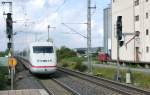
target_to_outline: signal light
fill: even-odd
[[[11,13],[7,13],[6,24],[6,29],[7,35],[12,35],[13,33],[12,34],[13,31],[12,30],[13,26],[12,25],[13,23],[11,15],[13,15]]]
[[[122,39],[122,16],[118,16],[117,19],[117,39],[120,40]]]
[[[6,36],[10,39],[11,37],[11,35]]]
[[[7,48],[10,50],[12,47],[12,43],[9,42],[7,45]]]
[[[140,33],[141,32],[137,31],[135,32],[135,36],[139,37]]]
[[[124,41],[119,41],[119,46],[122,47],[124,45]]]

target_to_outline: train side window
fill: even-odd
[[[149,51],[149,47],[147,45],[146,50],[147,54]]]
[[[149,15],[147,11],[146,14],[146,19],[148,19]]]
[[[28,57],[30,54],[30,50],[28,50]]]
[[[150,30],[146,29],[146,35],[149,35],[149,31]]]
[[[139,21],[139,15],[136,15],[135,17],[135,21]]]
[[[139,0],[135,0],[134,3],[135,6],[138,6],[139,4]]]

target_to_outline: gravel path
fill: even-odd
[[[67,85],[79,93],[81,94],[79,95],[122,95],[118,93],[109,89],[104,88],[99,86],[95,84],[93,84],[84,80],[80,79],[76,77],[71,76],[61,72],[57,72],[58,75],[63,75],[63,77],[61,77],[57,78],[57,80]]]
[[[52,91],[54,95],[73,95],[71,93],[59,85],[54,81],[50,79],[46,79],[44,80],[40,80],[43,85],[48,89],[46,90]]]
[[[17,90],[24,89],[42,89],[43,88],[34,77],[34,76],[31,75],[33,74],[29,74],[31,73],[27,70],[25,68],[20,62],[19,60],[16,68],[15,86],[16,91]]]

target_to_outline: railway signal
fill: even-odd
[[[122,33],[122,16],[117,16],[116,29],[117,27],[116,31],[117,37],[116,35],[117,43],[117,66],[116,75],[115,79],[118,81],[121,81],[120,68],[120,63],[119,52],[120,46],[121,48],[124,44],[124,42],[122,39],[123,35],[125,39],[125,36],[129,35],[133,35],[133,39],[132,37],[129,41],[127,41],[126,45],[132,40],[136,38],[134,37],[137,37],[141,34],[139,33],[141,32],[137,31],[134,33]],[[130,68],[129,66],[128,72],[126,74],[126,83],[131,83],[131,73]]]
[[[120,47],[122,47],[124,43],[124,41],[122,39],[123,35],[122,30],[122,16],[118,16],[117,19],[117,23],[116,21],[117,27],[117,32],[116,30],[117,34],[117,40],[120,42],[118,42]]]
[[[7,13],[6,24],[6,30],[7,36],[10,40],[12,38],[13,30],[13,23],[11,15],[13,15],[11,13]]]
[[[12,47],[12,43],[8,42],[7,47],[9,51]]]
[[[119,41],[119,46],[122,47],[124,45],[124,41]]]
[[[120,40],[122,39],[122,16],[118,16],[117,19],[117,39]]]
[[[116,29],[117,34],[117,38],[116,36],[117,40],[117,67],[115,79],[117,81],[121,81],[120,68],[120,64],[119,59],[120,61],[119,54],[119,49],[122,45],[123,46],[124,41],[120,41],[122,40],[123,33],[122,35],[122,16],[117,16],[117,20],[116,24],[117,30]]]
[[[10,68],[9,67],[11,79],[11,90],[13,90],[14,80],[15,69],[16,63],[15,59],[10,59],[14,57],[13,52],[14,54],[13,49],[13,27],[12,12],[12,2],[2,2],[3,6],[5,4],[9,4],[9,12],[7,13],[6,14],[4,10],[4,14],[2,14],[7,16],[6,19],[6,31],[7,37],[9,40],[8,45],[7,43],[8,50],[9,48],[9,53],[8,64],[12,66],[9,66]]]

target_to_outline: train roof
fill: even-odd
[[[30,46],[53,46],[53,42],[33,42],[28,45]]]

